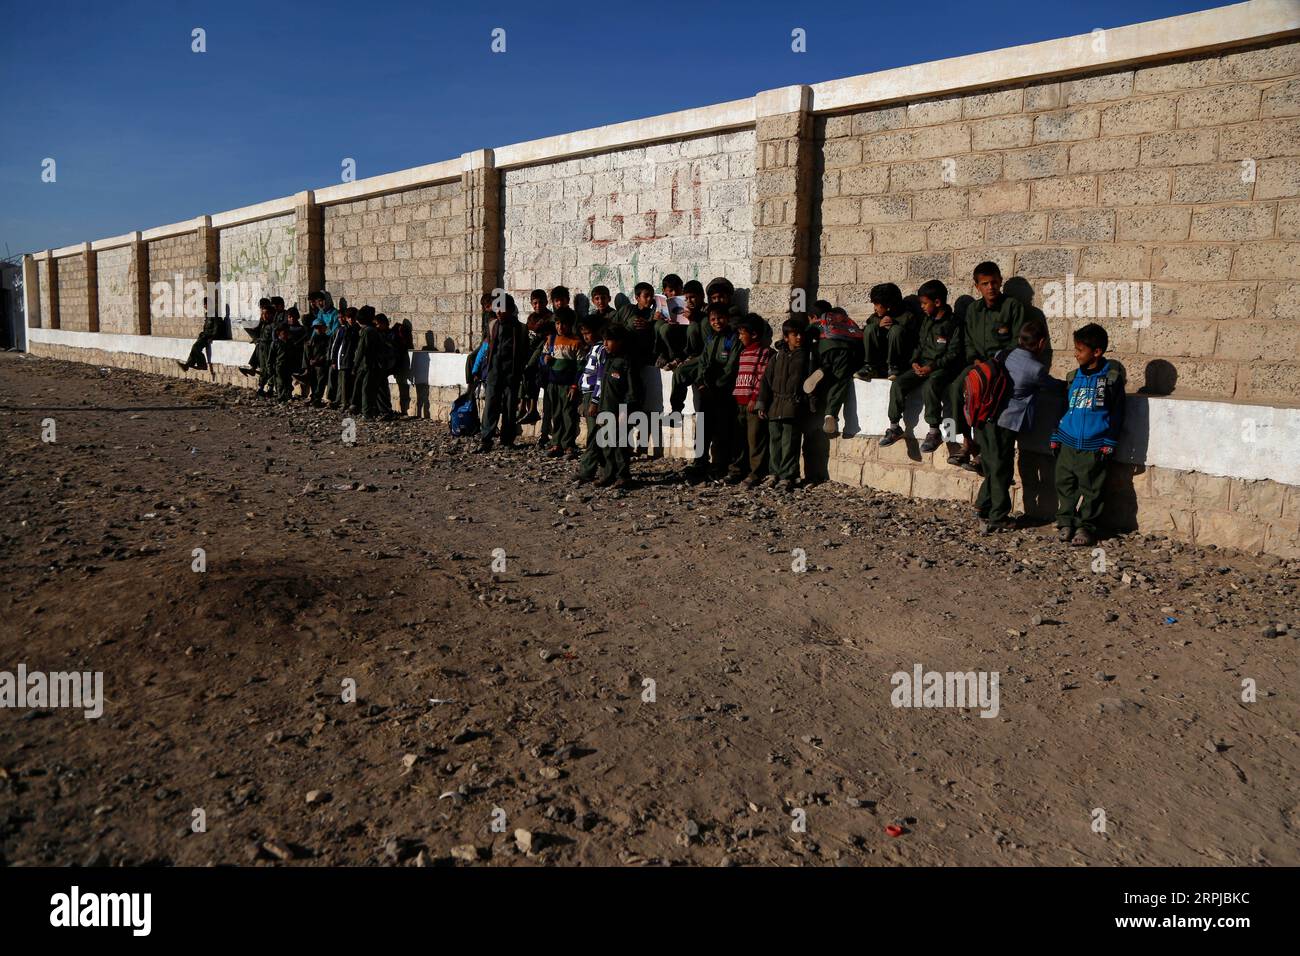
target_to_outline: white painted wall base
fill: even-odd
[[[1116,458],[1124,462],[1248,480],[1266,479],[1300,486],[1300,409],[1129,395],[1125,427]],[[29,342],[185,360],[193,340],[174,338],[28,328]],[[852,399],[840,421],[847,434],[879,435],[887,423],[888,381],[855,382]],[[463,387],[466,353],[412,352],[412,376],[415,384],[437,387]],[[1060,410],[1060,396],[1046,394],[1040,401],[1035,427],[1024,440],[1030,449],[1047,451],[1047,441]],[[249,341],[217,341],[212,344],[212,360],[219,365],[236,366],[246,364],[254,348]],[[666,411],[672,375],[647,368],[646,383],[647,409]],[[923,437],[927,427],[921,419],[920,392],[911,395],[903,425],[914,437]],[[688,399],[687,413],[695,411]]]

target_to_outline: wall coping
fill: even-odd
[[[314,191],[316,205],[329,205],[357,200],[459,179],[465,167],[462,157],[321,188]]]
[[[120,236],[97,240],[90,244],[91,248],[96,251],[106,250],[131,245],[140,240],[141,236],[141,232],[137,231],[124,234]]]
[[[211,216],[204,215],[183,222],[152,228],[141,232],[141,238],[146,241],[169,238],[195,231],[202,227],[211,225]]]
[[[1228,6],[1105,30],[1104,51],[1096,51],[1092,33],[913,65],[812,84],[813,111],[822,113],[853,109],[1013,83],[1118,67],[1179,55],[1187,55],[1281,37],[1300,29],[1300,5],[1293,0],[1253,0]]]
[[[524,166],[684,137],[747,128],[755,124],[755,99],[750,98],[690,109],[522,142],[494,149],[497,169],[504,169]]]
[[[271,200],[229,211],[211,214],[211,227],[218,228],[227,228],[264,219],[293,214],[296,206],[296,196],[289,196]]]

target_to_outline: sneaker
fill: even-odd
[[[774,475],[770,475],[762,480],[761,485],[762,487],[775,489],[780,483],[780,479]]]
[[[1059,542],[1064,543],[1069,543],[1075,536],[1076,530],[1072,527],[1066,526],[1062,526],[1057,529],[1057,537]]]
[[[981,461],[976,457],[969,457],[959,466],[964,470],[983,475],[983,471]]]
[[[971,459],[971,455],[968,449],[964,448],[960,452],[949,454],[947,461],[948,465],[965,467]]]
[[[826,375],[821,368],[814,370],[804,381],[802,387],[805,394],[811,395]]]
[[[891,424],[881,438],[879,444],[883,447],[888,447],[904,437],[905,433],[901,427],[895,424]]]
[[[568,450],[567,455],[568,458],[575,461],[580,459],[581,454],[577,448],[572,448]]]
[[[1071,544],[1072,547],[1090,547],[1096,544],[1096,535],[1091,531],[1085,528],[1081,528],[1076,531]]]
[[[828,414],[824,416],[823,423],[823,430],[825,434],[832,437],[838,434],[838,421],[836,417]]]
[[[920,447],[921,453],[929,453],[935,451],[942,444],[940,431],[935,428],[931,428],[928,432]]]

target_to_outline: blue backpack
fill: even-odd
[[[450,430],[452,435],[456,437],[463,437],[475,435],[479,432],[481,427],[475,397],[476,389],[470,389],[457,397],[452,404],[450,414]]]

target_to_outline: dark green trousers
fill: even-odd
[[[694,326],[660,321],[655,323],[655,357],[670,360],[679,360],[687,357],[687,344],[688,330]]]
[[[802,440],[805,423],[798,419],[787,418],[785,419],[769,419],[769,459],[771,472],[780,480],[798,480],[800,476],[799,469]]]
[[[578,422],[579,412],[575,398],[569,395],[569,386],[560,384],[546,384],[545,389],[545,404],[548,420],[544,430],[551,438],[553,446],[557,446],[565,450],[577,449]]]
[[[862,365],[861,351],[854,345],[846,343],[819,349],[819,366],[825,375],[818,389],[822,415],[830,415],[838,421],[840,414],[852,392],[853,375]]]
[[[872,319],[864,331],[865,366],[874,375],[883,376],[892,372],[905,370],[910,367],[910,360],[915,342],[910,328],[896,323],[887,329],[880,328],[876,319]]]
[[[932,428],[939,428],[942,420],[943,396],[950,383],[939,369],[924,377],[919,376],[910,368],[895,379],[891,386],[888,410],[888,417],[891,423],[901,422],[904,412],[907,395],[919,387],[922,391],[924,406],[924,421]]]
[[[1103,492],[1106,469],[1106,457],[1099,451],[1084,451],[1062,444],[1057,455],[1055,470],[1055,481],[1058,498],[1057,526],[1097,532],[1104,505]]]
[[[187,359],[187,365],[196,369],[208,369],[206,350],[214,339],[201,333],[195,341]]]
[[[991,521],[997,521],[1008,517],[1011,511],[1011,489],[1014,473],[1016,433],[989,420],[977,430],[984,476],[976,501],[977,509]]]

